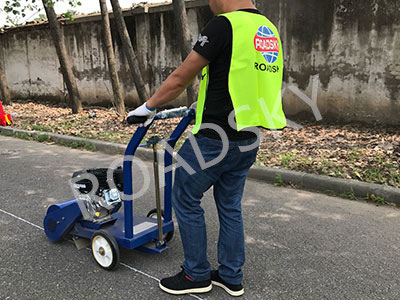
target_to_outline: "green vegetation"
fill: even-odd
[[[18,132],[14,135],[17,136],[15,137],[26,140],[30,140],[31,138],[28,133],[23,132],[21,133],[22,132]]]
[[[11,131],[1,131],[1,134],[5,136],[14,136],[13,132]]]
[[[287,168],[289,168],[295,159],[296,159],[295,156],[296,153],[290,153],[290,152],[288,153],[280,154],[280,161],[281,165]]]
[[[89,151],[96,151],[96,147],[91,143],[86,141],[76,141],[78,142],[73,142],[65,145],[75,149],[85,149]]]
[[[43,125],[32,125],[31,128],[31,130],[38,131],[47,132],[51,132],[51,128],[47,126]]]
[[[35,138],[36,141],[41,142],[49,142],[51,141],[51,137],[49,135],[45,134],[39,134],[41,135],[37,135]]]
[[[277,174],[275,178],[275,180],[274,185],[277,186],[282,186],[284,183],[283,178],[282,180],[281,174]]]
[[[46,20],[47,20],[47,16],[44,14],[39,14],[38,17],[34,18],[35,21]]]
[[[378,205],[384,205],[386,203],[384,197],[380,196],[377,196],[373,194],[369,195],[367,195],[366,200],[369,201],[373,201]]]
[[[380,196],[376,196],[375,201],[377,204],[384,205],[385,203],[385,202],[384,198]]]
[[[347,192],[345,192],[341,194],[340,193],[340,197],[345,198],[351,200],[357,200],[357,196],[356,198],[353,188],[351,188],[351,190]]]

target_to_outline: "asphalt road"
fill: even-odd
[[[246,242],[247,260],[244,270],[244,284],[246,292],[242,299],[400,299],[400,210],[392,207],[378,207],[370,203],[356,202],[288,188],[276,187],[264,183],[248,180],[243,201]],[[49,205],[72,199],[73,195],[67,182],[73,172],[90,167],[107,167],[109,163],[118,157],[26,141],[0,136],[0,299],[232,299],[217,286],[209,293],[200,295],[172,296],[166,294],[159,289],[157,280],[179,272],[183,254],[178,231],[169,245],[170,249],[159,255],[144,254],[137,251],[121,250],[121,264],[117,270],[112,272],[103,271],[93,261],[90,250],[76,250],[73,243],[66,241],[54,244],[48,241],[42,229],[43,218]],[[209,258],[213,267],[217,265],[216,245],[218,234],[218,221],[212,194],[208,192],[203,201],[207,221]],[[154,207],[154,191],[152,190],[135,203],[135,214],[144,215]],[[141,175],[136,175],[136,184],[141,185]],[[152,165],[147,164],[150,173]]]

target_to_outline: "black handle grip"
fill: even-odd
[[[131,116],[127,118],[127,123],[130,124],[142,124],[146,122],[147,121],[147,117],[143,116]]]

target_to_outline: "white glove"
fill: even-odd
[[[152,122],[154,118],[156,113],[156,109],[152,110],[147,107],[146,104],[147,103],[145,103],[129,113],[128,116],[128,118],[133,116],[138,117],[145,117],[148,119],[143,123],[145,124],[139,124],[139,126],[147,126]]]

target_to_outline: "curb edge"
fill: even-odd
[[[347,193],[351,193],[355,196],[364,198],[368,195],[382,196],[385,202],[400,206],[400,189],[384,185],[363,182],[351,179],[344,179],[306,173],[283,169],[254,166],[250,170],[248,176],[249,178],[274,184],[277,180],[277,176],[279,176],[281,183],[293,185],[297,188],[328,194],[333,193],[340,196]],[[92,145],[91,150],[100,152],[111,155],[123,155],[126,147],[125,145],[116,143],[95,140],[46,132],[32,131],[2,127],[0,125],[0,134],[7,136],[17,136],[17,134],[26,134],[34,138],[41,135],[47,135],[51,140],[59,145],[69,145],[73,143],[81,143],[81,145]],[[142,160],[151,161],[153,158],[153,152],[149,149],[137,148],[135,155]]]

